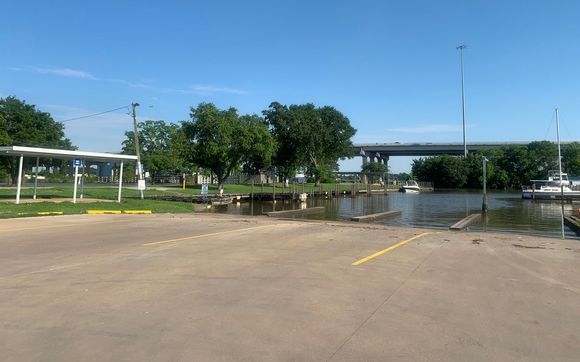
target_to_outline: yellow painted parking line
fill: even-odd
[[[123,213],[119,210],[86,210],[87,214],[120,214]]]
[[[123,213],[126,214],[152,214],[152,211],[150,210],[124,210]]]
[[[409,242],[430,234],[435,234],[438,232],[426,232],[414,236],[408,239],[402,241],[387,248],[377,252],[373,254],[359,260],[358,260],[351,264],[352,266],[356,266],[366,262],[377,257],[397,248]]]
[[[272,224],[270,225],[265,225],[245,228],[232,230],[224,231],[217,232],[191,236],[179,238],[160,241],[145,243],[144,246],[148,246],[157,245],[175,242],[179,241],[188,240],[219,235],[231,233],[241,232],[250,230],[254,230],[264,228],[277,226],[281,224]]]

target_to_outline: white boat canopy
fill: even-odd
[[[121,201],[122,186],[123,164],[124,161],[136,161],[138,156],[96,152],[88,152],[82,151],[42,148],[19,146],[0,146],[0,155],[4,155],[19,156],[19,166],[17,182],[17,188],[16,203],[20,204],[20,195],[22,183],[22,175],[23,161],[24,157],[36,157],[37,162],[36,173],[38,173],[38,163],[40,157],[45,157],[63,159],[74,159],[98,161],[120,161],[119,185],[118,192],[118,202]],[[78,167],[75,167],[75,183],[73,200],[76,204],[76,195],[78,171]],[[35,179],[35,187],[34,198],[36,198],[36,189],[38,176]]]

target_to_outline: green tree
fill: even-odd
[[[298,168],[307,169],[317,183],[327,174],[336,167],[337,160],[352,156],[352,144],[351,139],[356,132],[347,117],[334,108],[329,106],[317,108],[312,104],[286,106],[274,101],[267,110],[263,111],[264,116],[270,127],[278,146],[274,159],[274,163],[279,173],[286,179],[292,176]]]
[[[387,166],[381,163],[375,162],[368,162],[361,166],[361,172],[368,177],[370,183],[374,183],[378,182],[378,180],[384,178],[387,171]]]
[[[565,171],[571,175],[580,175],[580,143],[574,142],[567,145],[562,148],[562,161]]]
[[[467,181],[467,170],[466,163],[462,157],[451,156],[447,155],[441,155],[413,160],[412,169],[412,174],[422,181],[432,181],[435,187],[444,188],[460,188],[465,186]]]
[[[558,170],[558,156],[557,145],[550,141],[536,141],[530,143],[527,147],[529,155],[529,174],[531,179],[545,179],[550,171]]]
[[[0,98],[0,145],[12,145],[66,149],[75,149],[70,140],[65,137],[63,124],[54,120],[49,113],[43,112],[37,109],[35,105],[31,105],[13,96],[5,98]],[[2,156],[0,163],[11,177],[14,182],[17,174],[17,163],[13,157]],[[63,165],[63,160],[43,160],[43,165]],[[32,161],[28,160],[26,166],[29,167]]]
[[[211,103],[202,103],[191,109],[191,121],[182,122],[182,128],[186,139],[189,144],[186,157],[192,162],[203,168],[211,170],[218,180],[219,187],[221,191],[227,177],[243,163],[250,165],[249,167],[259,168],[269,162],[273,151],[274,144],[266,126],[258,116],[245,116],[239,117],[235,108],[224,110],[219,109]],[[262,160],[258,160],[257,153],[261,153]]]
[[[162,120],[158,121],[149,120],[138,124],[139,141],[142,161],[144,170],[149,171],[153,176],[164,174],[173,174],[184,171],[185,167],[185,163],[179,151],[178,140],[180,129],[179,125],[168,123]],[[122,142],[123,147],[122,152],[128,154],[135,154],[134,131],[129,131],[125,132],[126,139]]]
[[[239,136],[244,155],[242,159],[242,168],[245,173],[252,175],[256,175],[270,168],[272,163],[272,158],[276,148],[275,141],[271,134],[265,121],[257,115],[244,115],[239,118],[240,133]]]

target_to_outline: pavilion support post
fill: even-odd
[[[120,203],[121,202],[122,188],[123,167],[124,166],[123,162],[122,160],[120,164],[119,179],[118,197],[118,203]]]
[[[39,156],[38,158],[37,156],[36,161],[35,177],[34,188],[33,199],[36,199],[37,197],[38,176],[39,162]]]
[[[74,178],[73,197],[73,203],[76,204],[77,197],[78,179],[78,166],[75,166],[74,171]]]
[[[23,154],[20,155],[19,164],[19,168],[17,180],[17,187],[16,204],[19,204],[20,202],[20,197],[22,181],[23,157],[24,159]]]

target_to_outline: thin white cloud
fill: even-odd
[[[211,85],[206,85],[196,84],[190,86],[191,90],[198,93],[203,95],[207,94],[224,93],[236,94],[243,95],[248,93],[243,90],[227,87]]]
[[[430,125],[410,127],[401,127],[388,129],[386,130],[390,132],[405,133],[421,134],[432,133],[441,133],[460,132],[462,128],[454,125],[444,124],[436,124],[434,125]]]
[[[98,80],[98,78],[91,74],[87,72],[81,70],[77,70],[68,68],[47,68],[31,66],[29,67],[14,67],[10,69],[17,71],[28,71],[35,72],[41,74],[47,74],[65,77],[70,78],[74,78],[94,80]]]
[[[221,93],[241,95],[249,94],[244,90],[237,89],[229,87],[210,85],[194,84],[189,87],[184,89],[168,88],[160,88],[159,90],[163,92],[170,93],[174,93],[194,95],[199,95],[206,96],[213,95]]]
[[[86,79],[95,81],[99,81],[124,85],[133,88],[148,89],[161,92],[208,96],[218,94],[227,94],[244,95],[249,93],[244,90],[225,86],[202,84],[194,84],[185,89],[162,87],[154,87],[147,81],[139,82],[135,82],[117,78],[100,78],[90,73],[85,71],[67,68],[51,68],[32,66],[26,66],[22,67],[11,67],[7,69],[15,71],[21,71],[34,72],[40,74],[47,74],[70,78]]]
[[[133,82],[121,79],[104,79],[104,81],[112,83],[122,84],[132,88],[153,89],[151,85],[140,82],[141,83],[135,82]]]

